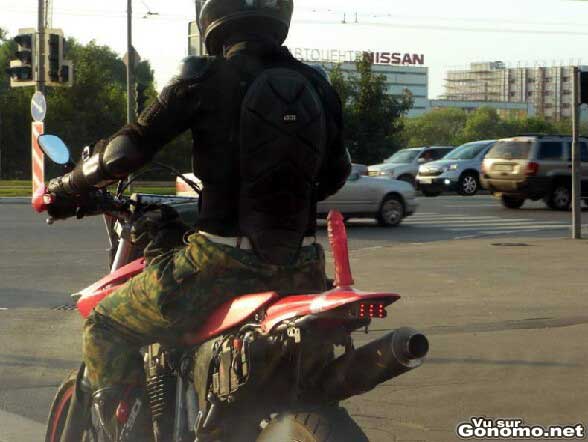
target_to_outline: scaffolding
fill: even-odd
[[[446,100],[459,101],[500,102],[525,102],[534,105],[536,114],[554,120],[571,117],[571,107],[566,104],[569,98],[566,94],[571,90],[572,66],[558,66],[508,67],[502,62],[471,63],[470,69],[454,70],[448,70],[444,86],[445,92],[442,98]]]

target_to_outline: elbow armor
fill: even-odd
[[[95,188],[103,188],[117,181],[125,178],[131,173],[139,169],[151,159],[144,154],[128,136],[124,135],[114,137],[103,150],[98,149],[92,154],[82,163],[78,165],[74,171],[64,177],[62,181],[62,187],[65,192],[74,194],[85,192]]]

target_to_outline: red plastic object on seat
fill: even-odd
[[[191,346],[199,344],[221,334],[225,331],[238,325],[243,323],[255,313],[272,301],[276,300],[280,296],[275,292],[268,292],[266,293],[254,294],[241,296],[227,302],[221,306],[209,316],[205,323],[195,331],[184,335],[184,344]]]
[[[338,287],[351,287],[354,283],[351,272],[349,260],[347,236],[342,214],[336,210],[331,210],[328,215],[327,219],[328,227],[328,236],[334,259],[335,269],[335,285]]]

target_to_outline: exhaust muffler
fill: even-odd
[[[361,347],[345,354],[334,360],[324,371],[321,382],[324,394],[330,399],[338,401],[369,391],[384,382],[420,366],[429,350],[429,344],[425,335],[411,328],[404,327],[393,331],[384,336]]]

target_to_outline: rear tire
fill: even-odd
[[[257,438],[256,442],[369,442],[368,438],[354,420],[348,415],[347,411],[341,408],[331,408],[309,412],[289,413],[277,416],[265,427]]]
[[[522,207],[525,201],[525,198],[514,197],[510,196],[502,195],[501,198],[502,205],[506,208],[513,209],[518,209]]]
[[[45,442],[59,442],[63,433],[65,421],[66,420],[72,396],[75,390],[78,371],[77,369],[69,373],[67,377],[59,387],[51,405],[49,415],[45,439]]]
[[[394,227],[399,225],[402,221],[404,219],[405,213],[404,205],[400,197],[396,195],[386,195],[383,200],[376,217],[378,224],[383,227]]]
[[[554,186],[552,191],[545,201],[548,207],[554,210],[565,211],[569,210],[571,204],[572,196],[571,188],[567,184],[563,183],[556,183]]]

